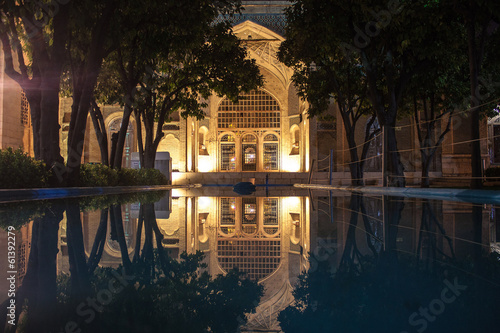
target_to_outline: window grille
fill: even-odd
[[[255,136],[251,135],[246,135],[242,138],[242,142],[247,143],[253,143],[257,142],[257,140]]]
[[[242,201],[242,229],[244,233],[251,234],[255,233],[257,230],[257,205],[256,198],[243,198]]]
[[[254,90],[248,93],[241,94],[239,102],[235,104],[226,98],[221,103],[218,110],[218,129],[224,129],[243,128],[247,129],[270,128],[280,128],[280,110],[279,105],[275,99],[264,91]]]
[[[221,226],[235,226],[236,206],[235,198],[221,198]]]
[[[279,213],[278,199],[276,198],[264,198],[264,225],[278,225],[278,211]]]
[[[278,155],[279,148],[278,143],[264,143],[263,146],[264,151],[263,153],[264,165],[264,169],[267,170],[278,170],[278,159],[279,153]]]
[[[21,283],[23,279],[26,274],[26,270],[27,264],[26,259],[27,256],[26,245],[25,243],[21,243],[18,247],[18,251],[17,258],[18,256],[17,269],[19,281]]]
[[[256,224],[257,206],[256,202],[256,198],[244,198],[242,199],[243,203],[243,216],[242,223],[245,224]]]
[[[242,151],[243,157],[242,155],[243,163],[242,170],[245,171],[256,171],[256,144],[242,144]]]
[[[221,138],[221,142],[233,142],[235,141],[234,136],[230,135],[225,135]]]
[[[246,240],[242,239],[234,240],[229,240],[219,239],[217,246],[217,254],[219,262],[222,268],[227,271],[237,266],[240,271],[247,273],[248,277],[253,280],[260,280],[271,274],[279,267],[281,256],[281,242],[277,239],[269,240],[265,239],[253,240]]]
[[[235,144],[233,143],[221,143],[220,148],[221,152],[220,153],[221,158],[220,160],[221,166],[221,170],[226,171],[233,171],[236,169],[236,165]]]
[[[268,134],[264,137],[264,141],[268,141],[273,142],[278,141],[278,137],[276,135],[272,134]]]
[[[22,91],[21,94],[21,124],[28,126],[29,124],[29,104],[24,91]]]

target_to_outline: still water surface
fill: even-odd
[[[7,332],[118,332],[470,332],[500,332],[500,223],[500,209],[494,205],[409,198],[356,195],[340,192],[272,193],[240,196],[232,192],[214,190],[210,197],[196,192],[148,192],[136,196],[90,197],[78,200],[11,203],[0,208],[2,265],[1,270],[1,326]],[[9,242],[15,237],[15,262],[9,263]]]

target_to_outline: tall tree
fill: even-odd
[[[433,33],[433,18],[424,9],[425,1],[388,2],[379,0],[364,1],[358,0],[327,2],[316,0],[297,0],[287,14],[290,21],[302,22],[303,29],[307,32],[305,36],[311,40],[310,47],[317,51],[323,58],[309,60],[321,65],[324,58],[331,61],[338,56],[339,49],[346,58],[350,58],[351,66],[358,67],[367,83],[367,95],[380,124],[384,129],[385,149],[384,164],[389,174],[388,183],[392,186],[405,186],[404,172],[397,146],[396,133],[396,123],[404,94],[413,75],[425,68],[425,62],[421,56],[421,49]],[[287,37],[300,39],[301,29],[297,29]],[[417,27],[413,23],[417,21],[426,22]]]
[[[99,73],[104,59],[117,45],[128,25],[127,19],[131,4],[127,1],[113,1],[104,2],[96,1],[88,1],[75,4],[74,16],[70,26],[70,36],[68,46],[71,92],[73,102],[68,137],[68,155],[66,173],[70,184],[78,183],[80,165],[82,156],[88,115],[93,105],[93,95]]]
[[[416,73],[410,81],[408,91],[405,95],[402,102],[403,109],[408,108],[408,114],[413,114],[420,149],[421,187],[429,187],[430,183],[429,173],[432,163],[436,158],[436,154],[447,134],[451,131],[451,127],[454,117],[465,114],[468,103],[464,106],[463,100],[467,100],[467,71],[465,67],[467,63],[466,52],[467,46],[465,42],[461,24],[457,16],[442,3],[438,2],[432,2],[425,6],[425,11],[431,13],[437,21],[448,23],[435,25],[433,42],[422,46],[424,51],[421,56],[427,62],[427,70]]]
[[[30,105],[32,121],[35,157],[44,161],[49,168],[63,163],[59,145],[59,100],[60,80],[66,53],[66,44],[68,37],[68,27],[72,2],[52,2],[48,5],[44,2],[20,1],[3,1],[0,5],[1,16],[0,25],[0,34],[5,60],[5,73],[20,85],[23,90]],[[14,56],[16,58],[19,69],[15,67]]]
[[[472,175],[471,182],[471,188],[482,188],[482,166],[480,136],[480,121],[483,108],[482,98],[484,90],[480,82],[481,76],[485,74],[484,67],[484,59],[488,57],[487,53],[496,53],[498,49],[492,49],[490,44],[493,39],[498,39],[500,34],[498,27],[500,23],[500,4],[494,0],[450,0],[451,4],[456,12],[462,17],[467,37],[468,46],[469,66],[470,93],[471,103],[471,137],[472,141],[471,164]]]
[[[230,32],[230,24],[228,20],[214,23],[219,16],[234,14],[240,10],[240,1],[213,2],[194,0],[180,3],[174,2],[159,3],[143,9],[151,20],[148,24],[141,24],[138,32],[131,33],[111,56],[108,64],[112,74],[101,81],[103,87],[101,99],[107,102],[121,102],[124,107],[124,113],[114,155],[109,160],[114,169],[121,167],[122,156],[126,131],[131,114],[134,113],[138,127],[139,153],[142,167],[153,168],[157,148],[163,136],[163,126],[172,112],[179,110],[184,118],[190,116],[200,118],[204,116],[202,109],[206,105],[203,101],[214,92],[220,95],[225,95],[234,100],[241,91],[247,91],[262,84],[262,80],[255,62],[246,58],[246,51],[240,44],[236,36]],[[141,121],[144,125],[145,134],[143,139]]]
[[[349,165],[352,185],[363,185],[363,168],[371,140],[379,131],[369,131],[375,119],[375,115],[367,97],[367,82],[363,70],[356,61],[343,52],[337,35],[328,33],[314,33],[321,30],[327,31],[332,28],[331,13],[324,7],[332,7],[326,2],[310,2],[310,7],[292,6],[286,11],[287,21],[286,40],[280,45],[279,59],[294,70],[293,80],[299,91],[299,95],[307,100],[310,106],[308,113],[309,117],[317,116],[325,113],[332,102],[337,104],[341,115],[349,148],[350,160]],[[364,143],[360,145],[356,142],[357,126],[363,115],[371,115],[365,132]],[[310,12],[315,14],[314,24],[303,24],[306,19]],[[358,151],[358,146],[362,146],[362,152],[360,157]],[[314,38],[309,37],[314,34]]]

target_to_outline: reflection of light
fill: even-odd
[[[300,209],[300,198],[298,197],[287,197],[285,198],[288,208],[291,209],[297,210]]]
[[[231,160],[231,162],[234,162],[235,161],[235,157],[232,157]]]
[[[231,209],[235,210],[235,204],[233,204],[235,203],[231,204]]]
[[[208,197],[199,197],[198,200],[198,208],[199,212],[208,212],[210,207],[211,199]]]

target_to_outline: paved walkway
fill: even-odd
[[[294,187],[318,190],[335,190],[374,194],[383,195],[424,198],[439,200],[458,201],[485,204],[500,204],[500,191],[494,190],[477,190],[463,189],[441,188],[403,188],[391,187],[353,186],[340,186],[330,185],[308,184],[294,184]]]
[[[0,203],[18,201],[50,199],[69,198],[97,195],[109,195],[130,193],[146,191],[169,190],[179,188],[197,188],[202,186],[199,184],[191,184],[189,185],[170,185],[148,186],[128,186],[106,187],[83,187],[61,188],[22,189],[4,189],[0,190]]]

